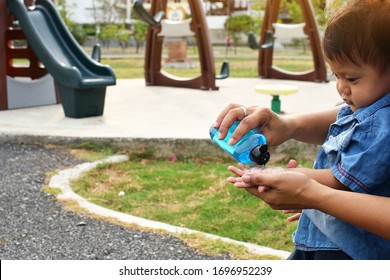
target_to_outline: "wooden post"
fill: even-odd
[[[265,78],[287,79],[308,81],[327,82],[327,78],[326,67],[321,47],[318,29],[314,14],[313,8],[309,0],[299,0],[299,4],[303,14],[305,24],[304,31],[310,42],[314,65],[314,70],[301,73],[299,72],[296,73],[283,70],[273,66],[273,47],[264,49],[260,47],[258,61],[258,72],[260,77]],[[275,33],[273,23],[277,22],[281,0],[268,0],[267,2],[261,33],[260,46],[266,43],[267,33]]]
[[[6,50],[7,36],[6,36],[8,24],[8,14],[6,4],[6,0],[0,0],[0,110],[5,110],[8,108],[7,89],[7,82],[6,78],[7,74],[6,72],[7,66],[7,59]]]
[[[146,45],[145,60],[145,80],[147,85],[158,85],[182,87],[197,88],[208,90],[217,90],[218,88],[215,84],[215,72],[214,59],[209,32],[201,0],[195,0],[193,1],[188,1],[191,11],[191,16],[192,20],[190,25],[191,29],[195,34],[196,41],[198,49],[201,68],[201,72],[200,76],[190,79],[184,79],[176,78],[171,75],[165,75],[161,68],[161,58],[164,38],[158,35],[161,29],[161,24],[149,25]],[[153,0],[151,3],[151,9],[150,13],[154,15],[161,10],[165,11],[167,6],[167,0]]]

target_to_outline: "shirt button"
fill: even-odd
[[[333,135],[330,135],[329,138],[329,140],[332,140],[334,138]]]

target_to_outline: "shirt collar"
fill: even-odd
[[[377,111],[382,108],[390,105],[390,92],[372,104],[368,106],[361,108],[360,108],[354,112],[353,113],[349,105],[343,106],[339,111],[339,116],[343,116],[354,115],[350,117],[352,117],[356,119],[360,122],[362,121]]]

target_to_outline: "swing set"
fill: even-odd
[[[226,79],[229,75],[229,65],[227,61],[223,63],[220,74],[216,75],[214,63],[214,57],[208,28],[204,11],[201,0],[188,1],[191,12],[191,18],[179,21],[171,21],[164,18],[168,0],[152,0],[150,12],[145,10],[143,0],[136,0],[133,5],[134,11],[140,19],[148,25],[148,31],[146,43],[145,60],[145,80],[147,85],[154,85],[191,88],[206,90],[218,90],[215,81],[217,79]],[[192,78],[182,78],[174,76],[162,70],[161,61],[164,38],[177,37],[184,37],[186,36],[194,36],[196,40],[200,65],[201,73],[198,77]]]
[[[258,63],[258,73],[261,78],[269,78],[321,82],[328,82],[326,67],[320,42],[318,27],[314,16],[314,12],[310,0],[297,0],[303,13],[304,23],[294,24],[285,24],[277,23],[281,0],[268,0],[267,3],[262,28],[260,34],[260,41],[258,42],[253,32],[249,33],[248,40],[248,44],[250,48],[259,50]],[[308,38],[310,43],[315,69],[303,72],[293,72],[287,71],[273,65],[274,38],[294,38]]]

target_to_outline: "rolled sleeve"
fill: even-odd
[[[346,150],[341,152],[340,161],[333,165],[331,168],[334,175],[340,182],[352,190],[356,192],[390,196],[390,157],[389,132],[380,132],[375,133],[374,132],[362,133],[355,133],[350,145]]]

